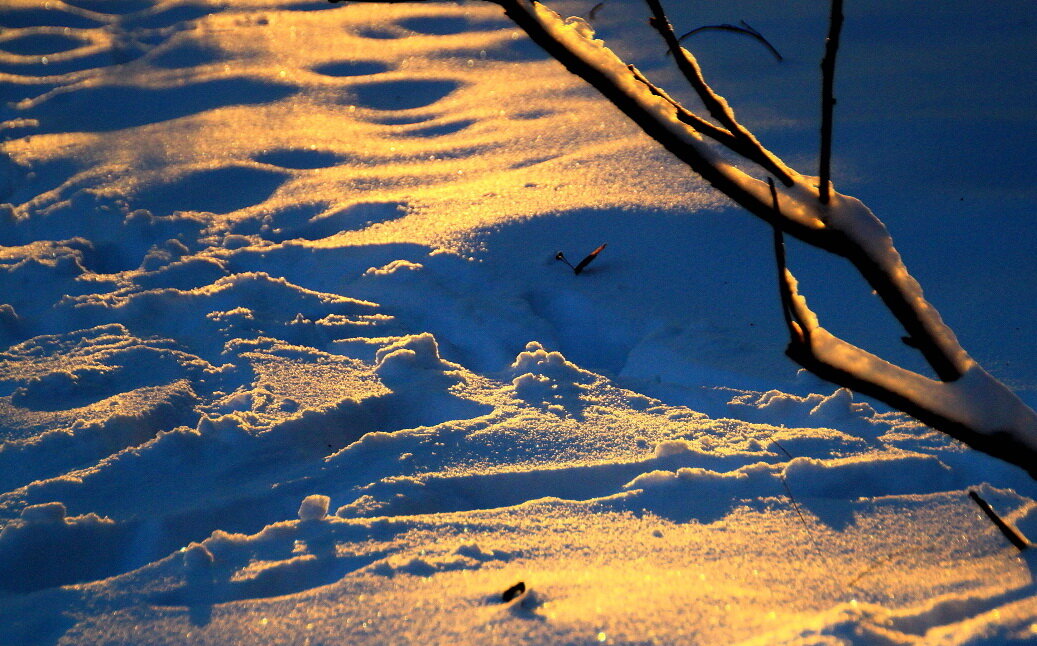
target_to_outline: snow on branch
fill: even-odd
[[[736,118],[733,110],[724,98],[715,93],[705,80],[695,57],[688,51],[682,47],[665,13],[659,0],[645,0],[653,15],[650,21],[651,26],[658,32],[675,58],[678,68],[695,91],[712,117],[734,135],[739,148],[731,150],[761,165],[764,169],[773,174],[788,187],[794,182],[791,170],[764,147]]]
[[[1037,479],[1037,416],[1012,392],[972,361],[960,378],[952,382],[933,380],[890,363],[833,335],[820,325],[816,314],[808,307],[806,299],[798,292],[795,277],[785,268],[781,282],[787,293],[782,298],[791,304],[792,323],[800,333],[791,332],[787,355],[806,369],[827,380],[882,401],[975,448],[1023,468]]]
[[[1020,467],[1037,479],[1037,414],[969,357],[905,267],[883,223],[861,201],[834,191],[829,174],[835,55],[842,20],[841,0],[834,0],[823,71],[822,179],[799,174],[767,149],[738,120],[728,103],[710,87],[693,55],[681,46],[659,0],[645,0],[652,14],[650,22],[674,56],[677,66],[706,108],[707,116],[690,111],[594,37],[593,29],[580,17],[564,19],[542,3],[531,0],[486,0],[502,6],[506,16],[567,69],[591,85],[651,137],[730,199],[774,227],[783,307],[791,338],[787,355],[821,377],[883,401],[976,448]],[[902,326],[909,344],[919,350],[938,378],[934,380],[896,366],[826,332],[798,290],[794,276],[785,268],[783,234],[850,260]],[[765,181],[729,164],[715,148],[720,145],[762,170]],[[394,2],[402,0],[353,0],[369,2]]]

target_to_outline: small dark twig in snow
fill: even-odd
[[[593,261],[597,256],[607,245],[607,243],[603,243],[584,258],[576,265],[574,266],[569,262],[562,251],[557,252],[555,259],[563,262],[573,269],[575,275],[579,275],[589,263]]]
[[[758,31],[750,26],[744,21],[740,21],[741,26],[729,24],[707,25],[699,27],[688,32],[676,39],[678,43],[691,36],[706,31],[725,31],[747,35],[753,38],[764,45],[768,49],[778,62],[782,62],[783,58],[776,48]]]
[[[1003,520],[984,498],[983,499],[977,491],[969,489],[968,495],[1006,538],[1010,542],[1020,551],[1023,552],[1034,545],[1028,540],[1016,529]]]
[[[562,251],[558,251],[555,256],[555,259],[563,262],[575,271],[575,267],[569,262]]]
[[[596,258],[599,253],[607,247],[607,243],[603,243],[589,254],[574,267],[574,272],[578,274],[592,261]]]
[[[813,530],[807,522],[794,496],[783,472],[779,472],[779,477],[781,481],[794,510],[808,532],[813,539]],[[771,444],[777,448],[788,457],[791,462],[795,458],[772,437]]]
[[[507,603],[518,597],[526,592],[526,587],[523,581],[519,581],[519,582],[510,587],[503,592],[501,596],[502,603]]]

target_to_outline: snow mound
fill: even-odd
[[[388,276],[401,271],[418,271],[424,268],[423,264],[401,259],[397,259],[379,268],[371,267],[364,272],[364,276]]]
[[[530,341],[526,346],[524,350],[518,354],[508,370],[517,375],[530,374],[548,377],[555,381],[582,382],[593,380],[593,374],[568,361],[560,352],[546,350],[540,342]]]
[[[514,376],[511,383],[516,397],[528,403],[545,408],[558,415],[577,414],[582,407],[580,401],[596,379],[596,375],[585,370],[570,362],[559,352],[546,350],[540,343],[533,341],[526,344],[525,350],[519,354],[509,368],[510,373]]]
[[[206,572],[211,569],[214,563],[214,556],[204,544],[193,542],[183,550],[183,563],[185,568],[189,573]]]
[[[0,533],[0,589],[9,592],[25,593],[54,586],[98,579],[118,571],[120,554],[131,547],[133,537],[111,519],[92,513],[79,516],[68,516],[65,505],[59,502],[51,502],[26,506],[22,511],[19,518],[7,524]]]
[[[298,511],[298,516],[301,521],[317,521],[324,520],[327,516],[330,503],[330,497],[323,495],[314,494],[307,497],[302,501]]]
[[[797,458],[789,462],[785,468],[784,475],[790,485],[803,496],[834,498],[873,497],[908,494],[924,491],[946,491],[961,488],[962,484],[951,469],[934,456],[913,454],[895,454],[833,460],[819,460],[811,458]]]
[[[459,367],[442,359],[440,355],[438,343],[433,335],[427,332],[403,337],[378,350],[376,354],[376,371],[381,375],[423,370],[438,371],[452,370]]]
[[[877,414],[873,407],[867,403],[854,401],[852,392],[845,388],[838,388],[830,395],[812,394],[800,396],[774,390],[763,392],[744,392],[732,398],[727,405],[734,416],[747,421],[770,423],[778,422],[807,428],[824,427],[852,430],[873,435],[880,434],[889,428],[890,422]]]
[[[458,371],[460,366],[445,360],[440,355],[439,345],[432,333],[425,332],[401,337],[376,350],[374,372],[386,386],[397,392],[410,392],[423,391],[427,394],[444,391],[460,379]]]

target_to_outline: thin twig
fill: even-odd
[[[778,62],[782,62],[783,58],[780,53],[760,32],[753,28],[744,21],[740,21],[742,26],[729,24],[707,25],[699,27],[688,32],[678,38],[678,43],[691,36],[706,31],[726,31],[750,36],[762,44],[768,49]]]
[[[737,154],[755,163],[759,163],[754,155],[754,151],[751,146],[746,145],[745,141],[735,136],[731,132],[708,121],[688,110],[664,90],[655,85],[649,80],[633,65],[628,65],[628,69],[637,81],[645,85],[653,95],[659,96],[675,108],[678,120],[694,129],[701,134],[707,136]]]
[[[1003,520],[993,509],[986,500],[981,497],[977,491],[969,489],[968,495],[1006,538],[1010,542],[1020,551],[1024,551],[1033,545],[1016,529]]]
[[[773,226],[773,240],[777,270],[779,293],[783,316],[791,338],[796,341],[798,335],[798,326],[794,324],[791,297],[787,283],[786,273],[787,269],[784,239],[780,227]],[[779,199],[773,179],[767,177],[776,218],[780,217]]]
[[[659,33],[674,56],[679,70],[699,96],[710,115],[733,133],[740,130],[740,126],[728,106],[715,94],[706,82],[697,61],[682,48],[659,0],[645,0],[653,14],[649,24]]]
[[[689,111],[662,89],[655,85],[642,74],[633,64],[627,66],[634,78],[646,86],[653,95],[659,96],[675,108],[679,120],[695,129],[699,133],[708,136],[736,153],[734,147],[739,145],[738,141],[729,131],[711,123]]]
[[[851,580],[847,582],[847,587],[855,587],[861,579],[875,571],[880,567],[890,562],[896,557],[909,553],[917,551],[929,551],[933,549],[932,546],[925,546],[911,545],[891,552],[882,557],[871,562],[867,567],[862,570]]]
[[[761,156],[758,147],[744,139],[736,136],[729,131],[702,118],[687,109],[665,91],[654,84],[643,75],[633,64],[627,66],[634,78],[646,86],[653,95],[658,96],[674,107],[678,120],[694,129],[701,134],[711,138],[731,151],[756,164],[767,170],[773,170],[773,164],[765,163],[766,156]]]
[[[682,48],[659,0],[645,0],[653,14],[649,21],[651,26],[657,31],[673,54],[679,70],[695,91],[711,116],[738,138],[746,143],[749,153],[741,153],[773,174],[787,186],[792,186],[794,182],[791,171],[772,154],[764,148],[756,138],[738,122],[730,106],[712,90],[705,80],[697,61],[687,51]]]
[[[783,472],[779,472],[779,478],[781,481],[794,510],[812,538],[814,538],[812,529],[806,520],[794,496]],[[772,444],[788,457],[790,461],[794,460],[793,456],[772,437],[770,439]]]
[[[836,101],[834,97],[834,87],[835,65],[843,19],[842,0],[832,0],[828,35],[826,40],[824,56],[821,63],[822,75],[822,107],[821,136],[819,162],[819,201],[823,204],[828,204],[830,199],[830,175],[833,117],[833,111]]]

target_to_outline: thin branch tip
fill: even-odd
[[[740,21],[742,26],[727,24],[707,25],[701,26],[690,31],[681,36],[677,39],[678,43],[691,36],[706,31],[724,31],[746,35],[754,39],[764,45],[776,60],[778,63],[783,62],[783,58],[779,51],[759,32],[750,26],[744,21]]]

